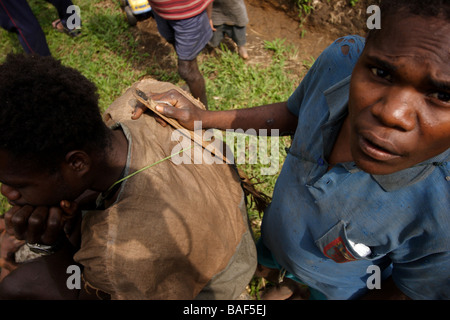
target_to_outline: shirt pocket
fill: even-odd
[[[345,222],[341,220],[315,242],[316,245],[325,256],[338,263],[344,263],[362,259],[367,260],[373,260],[371,249],[367,246],[361,243],[356,243],[348,239]]]

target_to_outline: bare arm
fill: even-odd
[[[224,130],[229,129],[241,129],[245,130],[250,129],[269,129],[278,129],[282,132],[294,132],[297,124],[297,118],[288,110],[286,101],[252,108],[210,112],[205,113],[203,119],[203,123],[206,128],[215,128]]]
[[[206,7],[206,10],[208,17],[211,21],[212,18],[212,15],[213,1]]]
[[[216,28],[215,30],[212,18],[213,2],[213,1],[207,6],[206,10],[209,20],[211,29],[213,30],[211,31],[216,31]]]
[[[203,110],[196,107],[187,99],[175,90],[163,94],[151,98],[156,101],[161,100],[168,102],[175,107],[159,103],[157,110],[166,116],[178,120],[179,123],[188,129],[193,130],[195,121],[202,121],[202,128],[206,129],[213,128],[224,130],[229,129],[253,129],[257,130],[264,129],[279,129],[281,133],[294,133],[297,125],[297,117],[290,112],[287,107],[287,102],[282,102],[244,109],[238,109],[222,111],[213,111]],[[136,107],[133,119],[139,118],[146,109],[143,105]]]

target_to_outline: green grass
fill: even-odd
[[[221,46],[221,50],[216,57],[210,57],[202,63],[201,70],[206,79],[207,93],[209,100],[209,109],[214,110],[221,110],[236,109],[255,106],[284,101],[288,98],[298,84],[299,79],[285,70],[285,62],[291,53],[293,49],[284,45],[284,40],[277,40],[272,43],[266,43],[266,49],[274,51],[272,62],[266,66],[250,66],[235,53],[231,52],[225,46]],[[257,189],[271,196],[279,172],[273,175],[261,175],[261,169],[268,166],[260,163],[250,164],[248,162],[243,165],[238,165],[249,177],[254,178],[254,182],[258,183]],[[290,137],[269,138],[267,145],[278,145],[280,157],[279,164],[280,169],[286,155],[286,148],[290,143]],[[255,226],[255,236],[259,238],[259,213],[253,208],[249,208],[249,214]],[[270,139],[280,140],[272,143]],[[248,152],[245,159],[249,159]],[[245,146],[249,147],[249,141]]]
[[[33,0],[29,2],[44,31],[52,55],[64,64],[75,68],[97,85],[100,96],[100,106],[103,110],[131,84],[141,76],[141,71],[135,70],[132,66],[141,59],[136,50],[136,45],[118,4],[114,1],[90,1],[84,0],[75,2],[80,6],[82,21],[82,35],[74,39],[63,33],[57,32],[52,28],[51,23],[58,18],[55,8],[46,2]],[[23,52],[15,35],[0,29],[1,42],[0,62],[4,60],[8,52]]]
[[[175,70],[164,70],[156,63],[148,65],[151,59],[137,50],[139,44],[134,38],[117,1],[109,0],[77,0],[76,4],[81,7],[82,35],[72,39],[68,35],[54,31],[50,23],[57,19],[56,10],[50,5],[42,1],[33,0],[29,2],[45,33],[52,55],[64,64],[75,68],[96,84],[100,97],[100,107],[103,111],[134,82],[144,76],[150,76],[154,78],[179,84],[180,80]],[[265,42],[265,49],[272,54],[272,59],[265,66],[248,64],[223,46],[216,55],[201,54],[199,61],[200,68],[205,77],[210,110],[224,110],[262,105],[286,100],[299,83],[300,78],[286,68],[286,62],[295,49],[284,43],[284,39],[277,39],[271,42]],[[279,172],[272,175],[261,175],[261,168],[266,165],[258,164],[239,164],[244,171],[258,183],[257,188],[271,196]],[[23,52],[16,36],[0,29],[0,64],[9,52]],[[280,156],[279,165],[280,169],[290,142],[290,137],[282,137],[277,140]],[[255,209],[249,206],[249,213],[256,238],[259,237],[260,215]],[[261,282],[256,278],[250,286],[252,297],[257,298]],[[0,215],[8,209],[8,205],[4,198],[0,197]],[[147,66],[140,66],[145,59]]]

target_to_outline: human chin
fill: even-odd
[[[385,150],[374,144],[370,140],[359,134],[353,133],[351,139],[351,151],[353,159],[358,168],[370,174],[383,175],[390,174],[404,169],[408,167],[407,159],[402,156],[397,155]]]

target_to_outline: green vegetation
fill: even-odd
[[[295,0],[296,3],[299,8],[299,14],[301,18],[303,15],[307,15],[306,16],[310,14],[314,8],[312,4],[312,0]]]
[[[72,38],[65,34],[55,31],[52,27],[52,22],[58,18],[54,7],[43,1],[31,0],[29,2],[45,33],[50,50],[55,58],[61,60],[63,64],[77,69],[85,76],[96,84],[100,97],[100,106],[103,110],[123,93],[125,89],[142,76],[142,72],[134,68],[143,58],[137,53],[136,44],[125,20],[118,3],[114,1],[93,1],[85,0],[77,1],[77,5],[80,6],[82,21],[82,35],[76,38]],[[0,63],[5,59],[7,54],[11,52],[23,52],[16,35],[0,29]],[[1,197],[0,208],[0,215],[8,208],[7,202]]]

